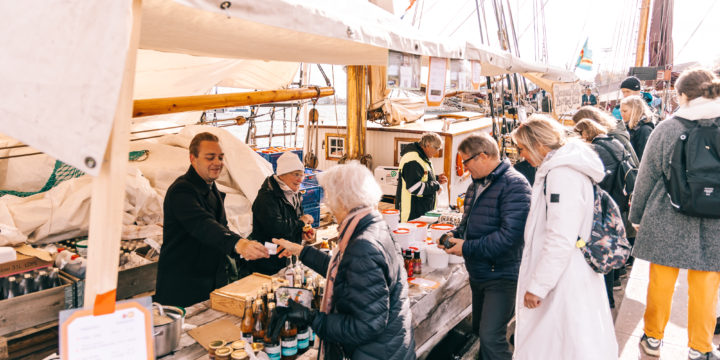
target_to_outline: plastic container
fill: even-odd
[[[407,249],[410,245],[410,240],[413,235],[409,229],[403,228],[398,228],[391,233],[396,243],[403,249]]]
[[[385,221],[390,228],[392,230],[396,230],[398,228],[400,216],[400,211],[397,209],[385,209],[387,210],[382,210],[381,213]]]
[[[309,214],[313,217],[314,221],[312,224],[313,227],[316,228],[319,226],[320,218],[320,209],[319,204],[315,206],[307,207],[303,206],[304,212],[305,214]]]
[[[427,238],[428,225],[426,222],[420,221],[414,220],[416,221],[409,221],[408,223],[416,226],[415,237],[416,241],[420,242],[424,242]]]
[[[83,257],[87,258],[88,252],[88,240],[81,240],[76,243],[76,249],[79,255]]]
[[[441,224],[436,224],[430,225],[430,230],[431,240],[436,243],[437,243],[440,236],[450,231],[451,231],[455,228],[452,224],[440,223]]]
[[[426,248],[427,258],[427,266],[438,269],[447,268],[449,263],[449,259],[450,255],[449,255],[443,250],[434,246],[429,246]]]
[[[449,255],[449,259],[448,260],[449,264],[459,264],[464,263],[464,257],[455,255]]]
[[[302,199],[302,203],[303,207],[311,207],[318,206],[321,201],[323,197],[323,189],[319,186],[310,184],[302,183],[300,186],[300,191]]]

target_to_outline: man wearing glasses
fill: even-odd
[[[402,223],[415,219],[434,209],[437,201],[437,192],[441,190],[441,185],[447,183],[447,178],[443,173],[436,176],[430,159],[439,155],[443,144],[439,135],[435,133],[424,133],[419,141],[408,145],[402,152],[402,156],[399,165],[399,174],[395,202],[395,208],[400,210],[400,218]]]
[[[463,218],[459,227],[451,232],[453,236],[449,240],[453,245],[445,250],[449,254],[463,256],[469,276],[472,295],[472,317],[473,331],[480,336],[480,359],[509,360],[513,357],[506,339],[507,325],[513,317],[518,274],[522,256],[524,228],[530,205],[531,189],[525,177],[514,169],[508,160],[500,160],[497,142],[485,133],[471,135],[460,143],[458,151],[465,167],[471,174],[473,181],[466,193]]]

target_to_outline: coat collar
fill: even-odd
[[[193,184],[201,194],[206,195],[212,187],[214,189],[216,186],[214,181],[210,184],[208,184],[201,178],[192,165],[191,165],[185,175],[192,185]]]
[[[674,115],[688,120],[711,119],[720,117],[720,98],[710,99],[701,97],[692,100],[686,105],[679,108]]]
[[[510,166],[510,162],[506,159],[505,159],[500,162],[500,163],[492,172],[485,177],[477,180],[474,179],[472,180],[478,182],[483,183],[487,183],[493,181],[502,175]]]

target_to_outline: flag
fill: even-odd
[[[586,37],[586,40],[581,51],[578,59],[576,64],[576,68],[579,68],[585,70],[592,71],[592,52],[588,46],[588,40]]]

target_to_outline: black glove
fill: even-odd
[[[292,299],[289,299],[288,304],[287,320],[288,320],[300,327],[309,326],[312,322],[316,315],[316,311],[308,308],[296,302]]]
[[[278,339],[279,335],[282,330],[288,315],[289,309],[284,307],[277,307],[275,313],[271,318],[268,328],[268,334],[269,338],[274,340]]]

